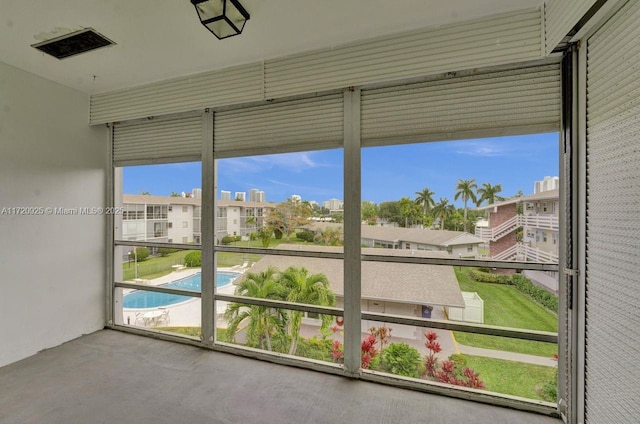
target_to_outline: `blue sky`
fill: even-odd
[[[558,133],[530,135],[367,148],[362,150],[362,199],[378,203],[403,197],[415,198],[415,192],[427,187],[436,193],[433,199],[448,198],[452,203],[458,179],[475,178],[478,186],[485,182],[503,185],[501,195],[510,196],[521,190],[526,194],[532,193],[534,181],[558,174]],[[342,149],[326,151],[317,151],[219,160],[218,189],[234,192],[255,188],[265,191],[267,201],[281,202],[295,193],[305,200],[314,200],[320,203],[331,198],[343,199],[343,158]],[[124,193],[135,194],[147,191],[154,195],[168,195],[172,192],[190,192],[192,188],[201,188],[201,163],[178,164],[129,167],[124,169]],[[458,200],[456,206],[463,206]]]

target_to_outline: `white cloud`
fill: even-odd
[[[226,173],[240,173],[244,174],[251,173],[260,173],[269,170],[285,169],[290,172],[302,172],[311,169],[324,166],[332,166],[320,163],[314,160],[312,152],[302,152],[300,153],[288,153],[248,157],[225,159],[219,161],[220,171]]]
[[[456,143],[455,149],[455,153],[459,154],[484,157],[493,157],[506,156],[512,154],[514,150],[512,146],[509,146],[505,143],[488,142],[480,140],[473,140],[475,141],[462,142]]]

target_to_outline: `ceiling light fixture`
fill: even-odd
[[[237,35],[241,33],[246,22],[250,18],[249,14],[239,2],[238,0],[191,0],[198,14],[200,20],[203,25],[219,39],[222,39]]]

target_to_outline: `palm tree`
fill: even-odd
[[[456,193],[453,200],[457,200],[460,196],[464,203],[464,232],[468,231],[467,230],[467,212],[468,208],[467,204],[468,200],[472,200],[475,204],[477,202],[476,195],[473,189],[477,189],[477,186],[475,182],[475,178],[466,180],[459,179],[458,183],[456,187]]]
[[[286,313],[279,309],[255,305],[247,305],[240,303],[230,303],[224,314],[228,324],[227,335],[227,341],[235,342],[235,336],[239,326],[244,320],[249,320],[246,329],[247,344],[251,346],[272,351],[272,332],[283,334],[286,322]],[[245,279],[240,282],[235,291],[236,295],[256,298],[284,300],[286,294],[283,287],[275,277],[277,271],[272,267],[261,273],[248,273]]]
[[[417,204],[407,197],[403,197],[398,201],[398,205],[400,210],[401,215],[404,219],[404,226],[408,228],[409,226],[409,221],[411,224],[415,223],[415,218],[419,215],[419,211],[417,207]]]
[[[245,221],[245,227],[254,229],[257,228],[257,218],[254,216],[248,216]],[[247,245],[248,247],[250,246],[252,230],[250,232]]]
[[[280,282],[288,293],[286,300],[291,302],[327,306],[334,306],[336,301],[335,295],[329,287],[329,282],[327,278],[324,274],[317,274],[309,275],[308,270],[304,268],[289,267],[281,276]],[[300,328],[303,313],[300,311],[290,311],[290,328],[291,342],[289,354],[294,355],[297,349]],[[331,322],[331,316],[322,316],[322,329],[326,328]]]
[[[439,218],[441,230],[445,230],[444,229],[445,220],[451,216],[455,210],[454,206],[447,203],[449,202],[447,198],[440,198],[440,201],[436,204],[434,206],[432,210],[434,217]]]
[[[318,244],[323,245],[335,246],[342,245],[342,232],[341,228],[327,227],[319,231],[319,233],[315,235],[314,239],[314,243]]]
[[[433,197],[434,193],[430,189],[425,187],[420,191],[414,193],[418,196],[415,199],[416,204],[422,206],[423,210],[423,220],[427,213],[435,204]]]
[[[489,183],[483,183],[481,187],[477,189],[478,199],[477,205],[480,206],[482,202],[486,200],[488,204],[493,204],[499,201],[504,200],[504,197],[499,196],[496,194],[502,191],[501,184],[497,184],[493,186]]]

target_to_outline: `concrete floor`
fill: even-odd
[[[240,423],[244,424],[259,423],[350,423],[478,423],[559,424],[559,420],[543,416],[456,399],[395,388],[236,356],[104,329],[0,369],[0,423],[65,423]]]

